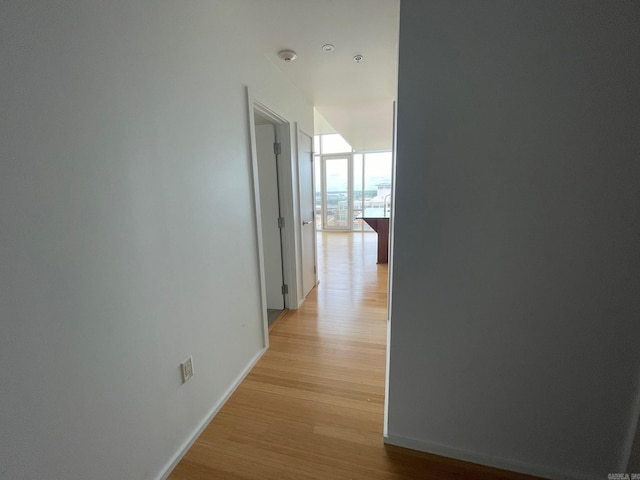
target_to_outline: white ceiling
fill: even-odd
[[[242,0],[234,3],[234,10],[250,25],[252,33],[248,36],[256,45],[312,103],[326,123],[317,116],[319,133],[327,133],[329,124],[357,150],[391,149],[392,143],[393,103],[396,95],[399,0]],[[297,52],[299,58],[287,64],[277,57],[277,52],[283,49],[291,49]],[[326,42],[335,45],[334,53],[326,53],[321,49]],[[358,53],[365,58],[357,65],[352,58]]]

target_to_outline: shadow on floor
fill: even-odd
[[[272,309],[267,309],[268,321],[268,326],[270,327],[275,321],[283,311],[284,310]]]

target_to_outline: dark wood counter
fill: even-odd
[[[388,263],[389,235],[389,217],[361,217],[378,235],[378,240],[377,263]]]

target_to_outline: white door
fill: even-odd
[[[315,203],[313,183],[313,162],[312,139],[310,136],[298,130],[298,176],[300,200],[300,214],[302,222],[301,232],[302,254],[302,297],[306,296],[316,284],[316,240],[315,217]]]
[[[280,310],[284,308],[282,261],[281,238],[278,220],[280,214],[278,188],[277,158],[274,152],[275,134],[275,128],[273,124],[255,125],[256,144],[260,197],[260,202],[262,229],[262,238],[264,255],[267,308]]]

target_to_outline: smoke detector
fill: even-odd
[[[278,57],[288,63],[296,59],[297,55],[295,51],[286,49],[287,50],[282,50],[278,52]]]

